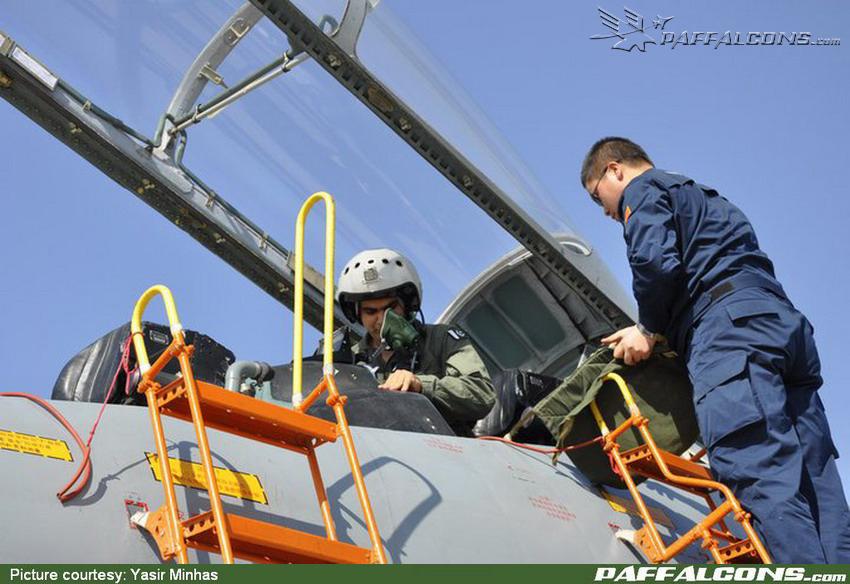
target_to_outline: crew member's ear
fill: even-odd
[[[609,168],[613,171],[616,178],[618,182],[622,181],[624,177],[623,171],[623,167],[620,163],[616,162],[609,162]]]

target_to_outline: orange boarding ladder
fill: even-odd
[[[172,294],[164,285],[153,286],[140,297],[134,309],[131,327],[135,351],[142,375],[138,390],[146,395],[165,497],[165,504],[143,519],[143,525],[154,537],[163,560],[175,559],[182,564],[188,563],[187,549],[192,548],[220,554],[225,563],[232,563],[235,558],[264,563],[387,563],[344,409],[345,397],[340,396],[334,378],[332,347],[333,311],[334,202],[330,195],[319,191],[307,199],[299,214],[296,227],[295,354],[293,394],[297,393],[300,401],[290,409],[265,402],[210,384],[195,380],[190,360],[194,348],[186,343]],[[208,427],[303,454],[307,457],[326,533],[324,537],[224,512],[206,431]],[[301,345],[303,325],[303,226],[310,208],[321,199],[327,208],[324,308],[324,377],[305,400],[301,401]],[[324,443],[336,441],[340,436],[343,443],[371,542],[369,549],[338,541],[315,449]],[[211,510],[181,520],[162,422],[162,415],[191,421],[194,427]],[[150,300],[158,294],[164,301],[173,341],[157,360],[150,364],[142,336],[142,315]],[[310,415],[307,410],[327,390],[327,402],[336,414],[336,424]],[[174,357],[178,359],[181,376],[163,387],[154,379]]]
[[[625,381],[615,373],[609,373],[602,379],[616,383],[629,409],[631,417],[610,432],[594,399],[591,408],[604,439],[603,448],[610,455],[621,477],[626,484],[644,524],[635,534],[634,541],[652,563],[667,562],[697,540],[702,540],[702,548],[707,549],[717,564],[738,563],[771,563],[771,558],[752,526],[750,516],[727,486],[713,480],[708,467],[658,448],[648,427],[649,421],[641,413]],[[649,478],[703,497],[711,512],[686,533],[667,546],[662,540],[656,525],[632,478],[632,474]],[[616,439],[631,428],[637,428],[645,444],[622,452]],[[741,525],[746,536],[742,539],[733,534],[724,522],[729,514]],[[724,501],[719,506],[710,495],[716,492],[722,494]]]

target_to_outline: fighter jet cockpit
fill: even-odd
[[[364,248],[399,249],[417,265],[422,283],[422,315],[427,323],[452,324],[466,331],[487,366],[500,402],[475,431],[480,434],[500,434],[516,418],[522,405],[507,404],[516,394],[516,371],[558,380],[573,371],[588,344],[633,320],[633,304],[589,244],[570,223],[565,209],[536,179],[462,88],[393,12],[393,1],[363,0],[228,0],[220,2],[178,3],[166,10],[156,3],[55,3],[49,20],[23,2],[8,6],[0,47],[8,101],[289,310],[293,301],[293,229],[301,203],[311,192],[326,191],[336,199],[336,266]],[[379,391],[367,368],[339,363],[337,377],[352,424],[448,435],[452,431],[424,396]],[[268,367],[244,368],[256,359],[222,336],[193,331],[197,376],[270,401],[289,403],[292,387],[288,339],[280,342],[279,358]],[[52,398],[102,402],[129,328],[117,321],[116,328],[72,358],[58,377]],[[323,212],[317,211],[308,223],[306,237],[307,284],[305,345],[311,355],[320,340],[324,257]],[[167,328],[151,322],[145,332],[151,355],[170,341]],[[322,377],[321,362],[306,358],[305,385]],[[359,324],[350,322],[336,306],[336,324],[363,334]],[[116,403],[144,403],[129,391],[110,400]],[[134,379],[122,377],[118,384],[131,388]],[[228,370],[238,363],[244,376]]]

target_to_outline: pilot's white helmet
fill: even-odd
[[[402,300],[406,313],[410,315],[419,311],[421,305],[422,291],[421,281],[414,265],[405,256],[391,249],[382,248],[362,251],[350,259],[343,268],[339,278],[337,299],[345,316],[352,322],[359,322],[358,303],[364,299],[397,296]]]

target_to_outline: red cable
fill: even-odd
[[[18,397],[28,399],[43,407],[68,430],[75,440],[83,454],[83,458],[79,467],[72,478],[57,494],[57,498],[63,503],[71,500],[80,494],[87,485],[91,477],[91,443],[97,428],[100,422],[106,406],[113,392],[118,376],[122,369],[126,372],[128,367],[129,348],[132,334],[124,342],[122,349],[122,357],[106,396],[90,432],[87,442],[84,443],[76,431],[62,414],[46,400],[34,395],[20,392],[6,392],[0,393],[1,397]],[[81,484],[75,489],[69,492],[72,486],[77,482],[81,475],[83,476]]]
[[[129,335],[125,340],[122,347],[122,356],[118,368],[117,368],[108,391],[99,411],[98,415],[90,431],[84,450],[84,459],[71,481],[56,495],[63,503],[71,500],[80,494],[86,486],[90,479],[91,469],[90,455],[91,453],[91,443],[97,428],[100,422],[106,406],[111,397],[115,387],[119,373],[124,369],[126,372],[130,343],[133,335]],[[86,469],[86,474],[81,484],[75,490],[68,492],[83,472],[84,466]]]
[[[593,439],[572,445],[559,449],[543,449],[521,443],[518,443],[505,438],[490,436],[477,437],[479,440],[496,441],[501,442],[538,453],[548,455],[554,455],[587,447],[595,443],[601,443],[603,440],[603,436],[599,436]],[[614,474],[622,479],[622,476],[611,452],[606,452],[611,469]]]
[[[129,355],[130,342],[133,335],[129,335],[125,340],[122,347],[122,355],[121,360],[112,380],[111,384],[95,421],[92,427],[87,441],[85,446],[90,447],[93,437],[100,422],[106,406],[114,390],[118,376],[122,369],[126,371],[126,365]],[[126,390],[126,383],[125,385],[125,392]]]
[[[18,397],[30,400],[41,406],[46,410],[65,427],[75,440],[84,455],[81,465],[74,477],[63,489],[56,494],[59,500],[64,503],[77,495],[88,482],[91,474],[90,449],[83,442],[79,435],[62,414],[53,406],[47,401],[37,396],[20,392],[1,392],[0,397]],[[66,492],[83,472],[85,468],[85,473],[82,485],[78,490],[69,495],[65,495]]]
[[[541,454],[553,455],[580,449],[591,445],[595,443],[601,443],[604,437],[600,436],[577,444],[567,446],[559,449],[545,449],[539,448],[526,444],[520,443],[504,438],[492,436],[483,436],[478,438],[479,440],[492,441],[496,441],[504,443]]]

